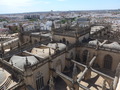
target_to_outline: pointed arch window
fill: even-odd
[[[104,60],[104,68],[109,69],[113,68],[112,67],[112,63],[113,59],[112,56],[108,55],[105,55]]]
[[[44,81],[43,74],[40,72],[38,72],[36,78],[36,86],[37,90],[43,90],[44,88]]]
[[[85,63],[86,63],[87,60],[88,50],[84,50],[82,56],[82,60],[83,58],[82,62]]]

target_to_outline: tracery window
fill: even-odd
[[[82,56],[82,60],[83,58],[82,62],[85,63],[86,63],[87,60],[88,50],[84,50]]]
[[[112,56],[108,55],[105,55],[104,60],[104,68],[109,69],[113,68],[112,67],[112,60],[113,60]]]
[[[44,79],[42,73],[38,72],[37,76],[36,77],[36,84],[37,90],[43,90],[44,88]]]

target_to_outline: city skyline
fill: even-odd
[[[50,10],[57,11],[62,11],[77,10],[97,10],[112,9],[119,9],[120,3],[120,1],[118,0],[18,0],[20,1],[14,0],[1,0],[0,3],[1,8],[0,9],[0,14],[16,13],[32,12],[48,11],[52,11]]]

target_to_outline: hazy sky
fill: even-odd
[[[46,11],[51,11],[51,10],[55,11],[74,10],[90,10],[105,9],[120,9],[120,0],[0,0],[0,14],[7,13],[15,13],[30,12]]]

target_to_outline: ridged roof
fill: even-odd
[[[0,69],[0,85],[4,82],[7,77],[6,78],[6,74],[5,72],[1,67]]]
[[[19,56],[15,55],[13,56],[12,56],[9,62],[11,65],[12,63],[14,67],[15,66],[22,70],[24,70],[24,65],[26,65],[26,60],[28,60],[28,62],[32,65],[38,62],[38,60],[33,56]]]

